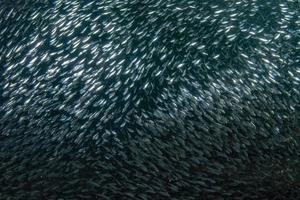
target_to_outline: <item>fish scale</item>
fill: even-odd
[[[182,0],[134,0],[130,1],[110,0],[105,1],[61,0],[50,1],[42,0],[9,1],[3,0],[0,7],[0,199],[265,199],[276,199],[278,194],[289,199],[300,199],[299,177],[300,107],[300,65],[300,4],[298,0],[276,0],[272,1],[242,0],[233,1],[227,0],[210,1]]]

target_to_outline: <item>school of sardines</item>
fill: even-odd
[[[248,0],[134,0],[130,1],[114,0],[53,0],[2,0],[0,4],[0,200],[31,199],[69,200],[78,199],[134,199],[141,200],[154,199],[171,200],[250,199],[300,199],[300,146],[300,0],[274,0],[270,1]]]

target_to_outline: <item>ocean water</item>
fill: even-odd
[[[300,184],[299,161],[300,122],[300,4],[298,0],[276,0],[272,1],[242,0],[232,1],[158,0],[108,1],[58,0],[53,1],[39,0],[12,1],[4,0],[0,4],[0,199],[205,199],[300,199]]]

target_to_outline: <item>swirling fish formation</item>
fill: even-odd
[[[112,0],[101,1],[91,0],[28,0],[18,1],[2,0],[0,7],[0,199],[162,199],[244,199],[299,198],[300,182],[299,170],[292,166],[299,166],[300,102],[300,2],[296,0],[274,0],[270,1],[248,0],[180,0],[134,0],[130,1]]]

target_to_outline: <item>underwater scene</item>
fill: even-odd
[[[300,0],[82,0],[0,0],[0,200],[182,200],[300,200]]]

